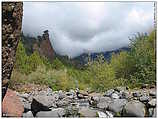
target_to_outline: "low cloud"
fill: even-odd
[[[22,29],[23,29],[24,34],[28,34],[34,36],[41,35],[44,30],[49,30],[50,37],[52,45],[56,52],[62,55],[67,55],[71,57],[77,56],[87,51],[96,52],[106,51],[116,49],[128,45],[129,41],[128,37],[130,37],[134,34],[138,32],[147,32],[152,29],[154,24],[154,2],[24,2],[24,8],[23,25]]]

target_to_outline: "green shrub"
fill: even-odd
[[[129,52],[129,56],[133,61],[134,62],[133,67],[135,70],[136,71],[131,71],[130,73],[133,79],[134,76],[135,78],[137,83],[146,83],[150,84],[156,82],[156,65],[155,50],[156,52],[155,46],[155,42],[156,40],[155,35],[155,31],[154,31],[149,35],[139,34],[132,39],[131,46],[131,52]]]
[[[87,60],[89,61],[86,67],[82,68],[82,70],[75,67],[71,66],[64,65],[63,61],[56,58],[51,62],[46,58],[40,56],[38,52],[34,52],[29,56],[26,55],[25,49],[21,41],[19,43],[16,54],[16,61],[13,73],[11,79],[10,83],[10,87],[14,88],[16,84],[23,84],[30,83],[35,84],[46,85],[50,87],[54,90],[66,90],[78,88],[84,90],[88,88],[97,91],[104,91],[108,89],[113,88],[117,86],[127,86],[131,88],[139,87],[143,84],[154,84],[156,81],[156,60],[155,43],[156,45],[155,30],[148,35],[144,34],[139,34],[132,38],[130,46],[131,50],[128,52],[123,51],[118,54],[112,54],[111,62],[107,62],[101,54],[95,61]]]

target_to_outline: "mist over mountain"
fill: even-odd
[[[155,26],[153,26],[154,16],[154,2],[24,2],[23,30],[25,35],[30,34],[28,35],[35,36],[40,35],[45,30],[49,30],[50,37],[51,43],[54,49],[58,54],[63,55],[67,55],[72,58],[80,55],[87,52],[102,52],[114,50],[129,45],[129,37],[131,37],[138,32],[147,32]]]

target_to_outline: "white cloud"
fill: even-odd
[[[90,51],[96,52],[105,51],[115,49],[129,44],[128,36],[131,36],[137,32],[147,32],[153,28],[154,10],[153,6],[154,2],[24,2],[24,13],[23,26],[23,30],[25,34],[29,34],[34,36],[41,35],[44,30],[48,29],[49,31],[52,44],[56,52],[64,55],[68,55],[72,57],[76,56],[82,53],[87,49],[92,50]]]

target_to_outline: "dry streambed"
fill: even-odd
[[[41,91],[34,91],[30,93],[22,93],[24,94],[17,93],[24,107],[24,110],[23,117],[156,117],[156,89],[154,88],[150,88],[148,89],[146,88],[133,91],[129,91],[126,87],[118,87],[114,89],[111,89],[102,94],[98,93],[90,93],[82,91],[76,90],[70,90],[69,92],[61,91],[53,91],[49,88],[45,90]]]

